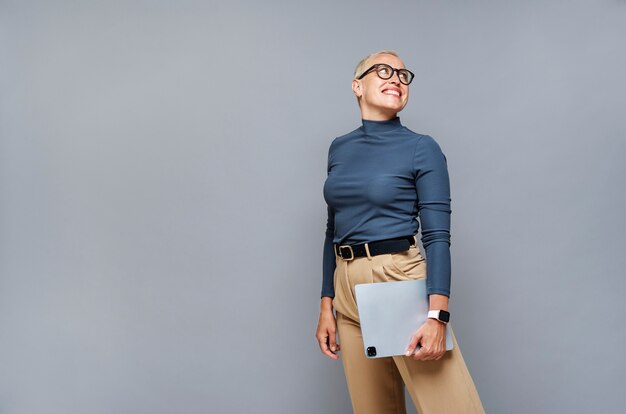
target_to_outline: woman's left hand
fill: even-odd
[[[446,325],[434,319],[429,318],[415,333],[412,337],[407,349],[406,355],[416,360],[438,360],[442,358],[446,351]],[[416,349],[418,343],[422,346],[413,354]]]

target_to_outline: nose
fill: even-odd
[[[396,84],[397,85],[402,82],[400,82],[399,74],[399,70],[397,69],[393,69],[393,74],[391,78],[390,77],[390,81]],[[397,80],[397,81],[395,80],[396,78]]]

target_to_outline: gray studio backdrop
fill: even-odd
[[[341,364],[321,356],[314,337],[318,314],[325,207],[322,191],[330,140],[357,127],[361,120],[349,85],[354,64],[367,53],[384,48],[396,48],[417,75],[402,122],[415,131],[435,136],[448,158],[453,195],[453,279],[451,308],[462,351],[489,413],[619,413],[626,404],[626,363],[623,351],[626,278],[626,196],[624,192],[626,140],[626,1],[346,1],[342,2],[70,1],[45,2],[4,0],[0,10],[0,414],[137,413],[349,413],[350,405]]]

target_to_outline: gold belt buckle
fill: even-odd
[[[339,246],[340,257],[344,260],[349,261],[354,259],[354,253],[352,247],[353,246],[347,245],[341,245],[343,246]],[[343,253],[341,249],[343,249],[344,248],[348,248],[351,254],[351,257],[349,258],[345,258],[343,257]]]

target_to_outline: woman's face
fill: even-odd
[[[393,118],[399,112],[404,108],[408,101],[409,93],[409,86],[399,82],[398,73],[394,72],[393,76],[389,79],[385,80],[380,78],[374,69],[360,80],[353,80],[352,87],[356,96],[360,98],[361,113],[363,119],[378,120],[385,120]],[[371,57],[365,66],[366,69],[377,63],[385,63],[396,69],[401,69],[405,68],[404,64],[401,59],[395,56],[387,54],[381,54]]]

